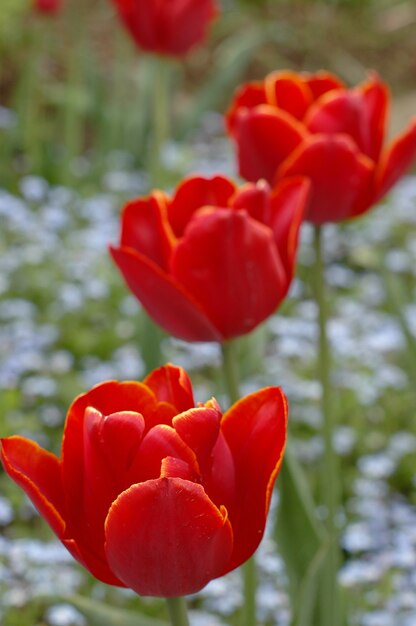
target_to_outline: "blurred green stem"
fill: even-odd
[[[222,354],[223,371],[230,403],[233,404],[240,398],[237,349],[236,341],[228,341],[221,344]],[[256,594],[257,582],[256,567],[254,557],[251,557],[242,567],[243,573],[244,595],[244,605],[243,626],[256,626]]]
[[[223,371],[230,405],[235,403],[240,397],[238,363],[236,352],[236,345],[234,341],[223,342],[221,346],[222,352],[222,357]]]
[[[91,56],[88,47],[88,22],[84,1],[70,2],[68,25],[75,44],[68,49],[66,58],[65,101],[63,108],[63,125],[62,130],[64,151],[62,167],[62,180],[68,184],[75,178],[72,169],[74,159],[82,154],[83,148],[84,134],[85,130],[84,126],[86,111],[83,99],[86,95],[84,89],[86,78],[86,67],[85,60]]]
[[[150,177],[152,185],[160,185],[160,180],[163,174],[163,169],[162,158],[163,148],[169,136],[170,127],[169,120],[169,77],[170,71],[169,60],[163,56],[153,55],[150,59],[152,65],[153,75],[152,85],[153,93],[153,97],[151,101],[152,129],[148,150],[149,160],[148,159]]]
[[[165,336],[164,331],[149,317],[145,310],[141,311],[140,330],[140,351],[145,367],[146,374],[150,373],[154,369],[162,365],[163,358],[162,345],[161,347],[162,341]]]
[[[167,605],[170,618],[172,626],[189,626],[189,622],[187,613],[186,600],[182,597],[176,597],[172,598],[166,598]]]
[[[322,499],[327,511],[327,527],[330,543],[325,587],[323,591],[322,606],[321,626],[338,626],[340,622],[340,610],[337,579],[340,562],[340,556],[336,518],[339,501],[339,475],[337,459],[333,446],[333,439],[335,423],[334,418],[331,388],[331,358],[328,334],[328,312],[322,239],[322,226],[315,226],[314,240],[315,254],[315,296],[318,309],[319,339],[318,370],[321,384],[322,420],[322,432],[324,443],[324,459],[321,482]]]

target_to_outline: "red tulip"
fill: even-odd
[[[1,458],[6,472],[26,493],[69,552],[99,580],[112,585],[129,587],[139,594],[170,597],[194,593],[216,578],[239,566],[253,554],[262,538],[274,482],[280,467],[286,438],[287,408],[285,396],[279,388],[269,387],[243,398],[223,415],[215,399],[195,407],[191,383],[185,371],[170,364],[153,371],[143,382],[104,382],[75,399],[67,413],[61,459],[20,435],[1,439]]]
[[[152,318],[169,333],[188,341],[222,341],[247,333],[273,313],[288,291],[294,272],[298,233],[308,195],[308,183],[299,177],[283,181],[272,194],[266,181],[238,188],[226,178],[218,176],[211,179],[192,176],[181,183],[172,198],[157,190],[151,196],[133,201],[124,206],[120,246],[109,248],[128,285]]]
[[[59,12],[62,7],[62,0],[33,0],[33,7],[37,12],[47,14],[54,14]]]
[[[189,50],[205,38],[210,23],[216,17],[218,10],[216,0],[113,0],[115,5],[122,20],[138,47],[144,50],[158,54],[172,56],[182,56],[187,54]]]
[[[253,182],[263,177],[274,185],[286,176],[300,175],[309,177],[312,184],[312,193],[307,218],[314,223],[335,222],[357,216],[365,212],[387,192],[403,174],[416,157],[416,117],[404,133],[399,136],[388,147],[384,146],[389,95],[386,85],[374,74],[366,81],[349,90],[338,78],[326,72],[309,75],[285,71],[269,74],[263,82],[248,83],[238,91],[227,114],[227,127],[237,146],[240,175]]]

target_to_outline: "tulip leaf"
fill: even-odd
[[[290,445],[288,445],[285,454],[278,482],[279,495],[280,499],[275,530],[275,537],[285,562],[289,578],[292,598],[295,600],[294,607],[299,603],[299,594],[303,585],[307,586],[308,572],[317,568],[322,558],[317,556],[321,554],[322,547],[328,543],[326,530],[316,517],[314,503],[305,477],[301,467]]]
[[[305,575],[300,585],[298,598],[295,606],[298,607],[293,619],[293,623],[297,626],[309,626],[313,621],[316,609],[316,599],[318,591],[319,581],[322,575],[326,558],[328,554],[329,546],[329,541],[323,542],[310,563]]]
[[[66,598],[66,601],[72,605],[84,615],[88,621],[88,626],[167,626],[167,622],[162,620],[143,615],[138,614],[134,611],[111,607],[100,602],[78,595],[72,595]]]
[[[405,312],[409,303],[408,296],[408,291],[396,273],[393,275],[391,271],[383,265],[381,271],[386,292],[388,308],[395,317],[398,324],[405,339],[407,349],[405,352],[408,363],[408,367],[414,379],[416,377],[416,339],[409,325]]]
[[[275,537],[285,562],[290,584],[290,591],[292,598],[292,606],[296,608],[292,621],[292,626],[309,626],[320,622],[320,612],[325,610],[325,604],[319,600],[325,595],[325,583],[328,572],[328,564],[331,557],[331,540],[324,526],[316,516],[314,502],[304,473],[290,445],[288,444],[278,482],[280,500],[275,531]],[[345,624],[344,610],[341,602],[340,609],[339,624]],[[341,590],[337,589],[341,598]]]

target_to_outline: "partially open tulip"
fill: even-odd
[[[272,186],[287,176],[300,175],[309,177],[312,184],[312,193],[307,218],[314,223],[335,222],[357,216],[366,211],[385,194],[404,173],[416,158],[416,117],[407,129],[389,145],[385,146],[389,93],[385,84],[374,74],[356,87],[349,89],[336,77],[327,72],[308,74],[283,71],[269,74],[264,81],[248,83],[239,89],[227,114],[227,127],[237,146],[240,175],[251,182],[264,177]]]
[[[211,580],[239,566],[254,553],[263,535],[273,486],[282,460],[286,436],[287,409],[285,396],[279,388],[268,387],[243,398],[223,415],[215,399],[195,406],[190,380],[184,370],[169,364],[152,372],[143,382],[104,382],[76,398],[68,411],[60,459],[32,441],[20,436],[1,439],[1,458],[6,472],[26,493],[69,552],[99,580],[112,585],[129,587],[141,595],[173,597],[197,592]]]
[[[197,44],[204,40],[210,24],[217,14],[218,10],[216,0],[113,0],[121,19],[138,47],[143,50],[158,54],[172,56],[184,56]]]
[[[34,10],[40,13],[49,14],[54,14],[60,11],[62,7],[62,0],[33,0],[33,6]]]
[[[196,176],[184,180],[171,197],[157,190],[148,197],[129,202],[123,210],[120,247],[111,247],[111,252],[128,285],[152,318],[169,333],[188,341],[223,341],[249,332],[274,312],[286,294],[293,278],[299,229],[308,195],[309,184],[302,178],[287,179],[272,192],[265,181],[238,188],[225,177],[217,176],[211,179]]]

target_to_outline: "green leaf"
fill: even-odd
[[[310,626],[312,623],[312,618],[316,611],[316,604],[320,579],[322,578],[326,558],[328,554],[329,546],[329,542],[323,542],[310,563],[305,575],[300,585],[298,600],[296,605],[298,609],[295,613],[293,621],[296,626]]]
[[[83,614],[87,618],[89,626],[167,626],[167,622],[161,620],[138,614],[130,610],[126,610],[112,607],[79,595],[73,595],[65,598],[65,601],[71,604]]]
[[[331,539],[322,523],[317,519],[313,500],[306,477],[290,445],[286,449],[278,484],[280,498],[275,531],[275,538],[285,563],[289,579],[293,613],[292,626],[310,626],[320,623],[322,614],[326,609],[326,583],[331,555]],[[339,624],[346,624],[344,595],[338,586],[340,619]]]
[[[321,565],[325,552],[324,548],[328,543],[328,536],[324,526],[316,519],[315,508],[308,484],[301,467],[290,445],[288,445],[285,454],[278,482],[280,499],[275,530],[275,537],[286,566],[289,579],[293,607],[299,606],[301,593],[308,601],[302,612],[302,620],[299,624],[313,623],[312,618],[315,606],[316,594],[314,575]]]
[[[397,274],[390,271],[384,266],[381,267],[381,273],[386,291],[387,301],[388,307],[390,311],[395,317],[405,339],[407,345],[406,356],[409,370],[413,378],[416,379],[416,339],[410,328],[404,312],[406,307],[409,303],[409,290],[405,287],[404,283]]]

